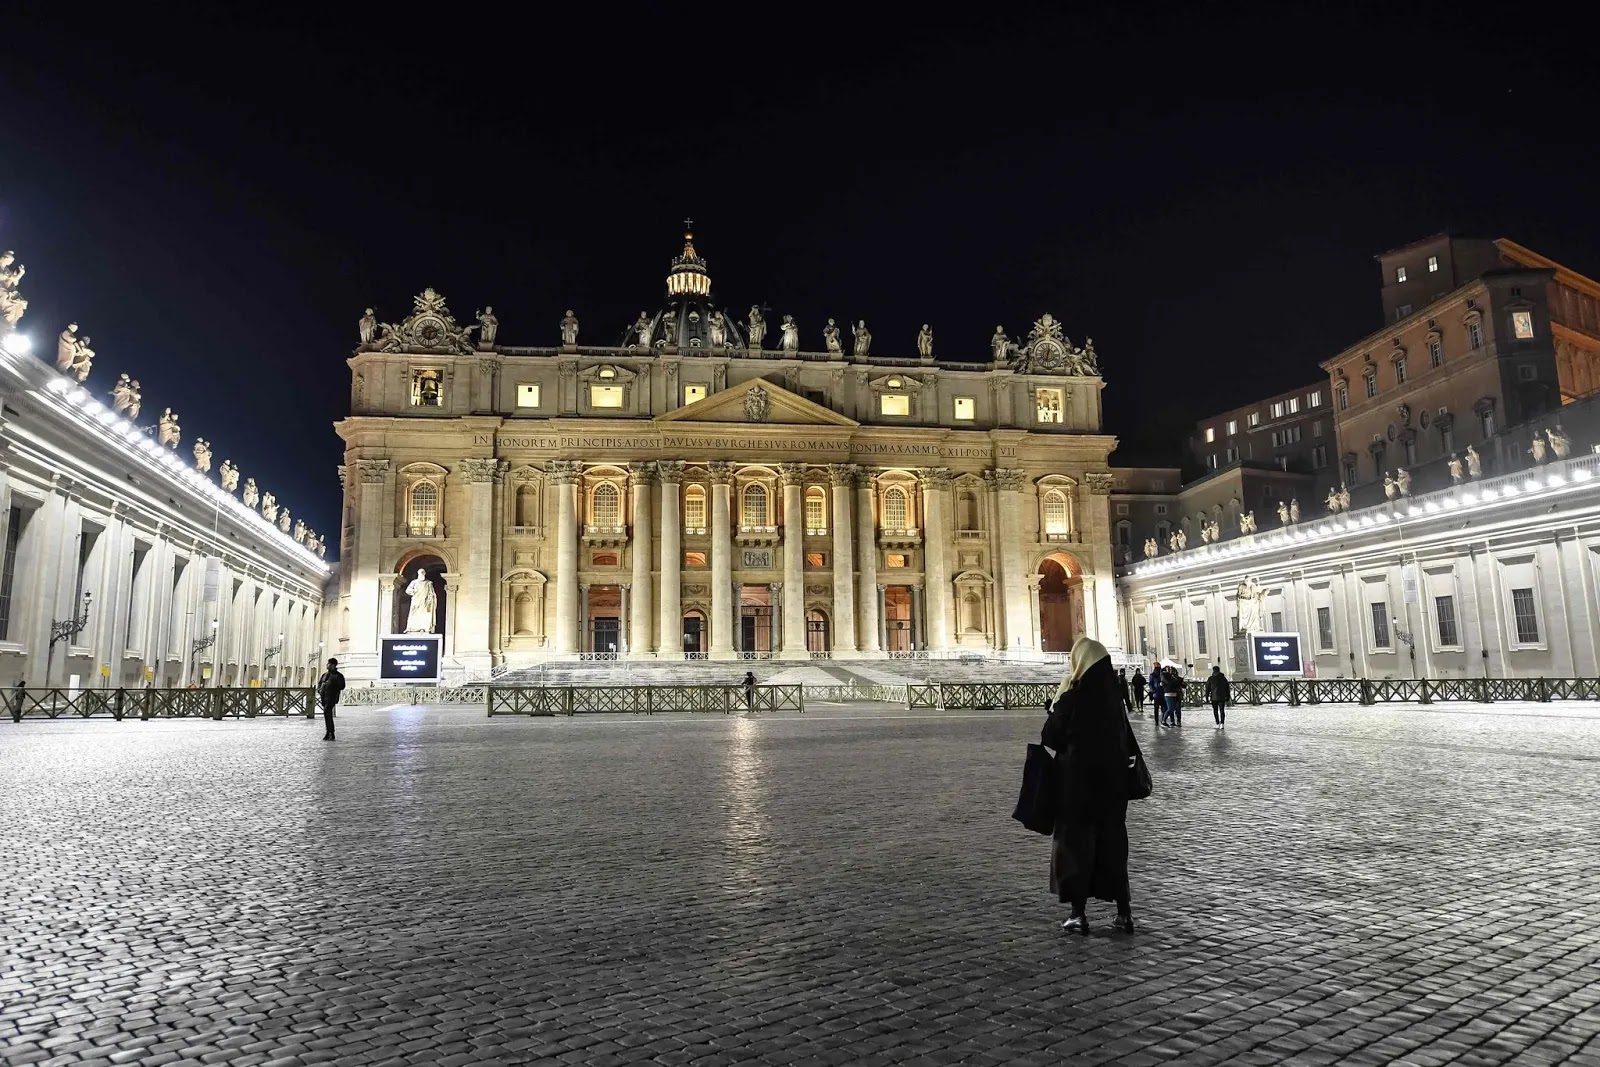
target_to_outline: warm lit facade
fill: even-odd
[[[1205,475],[1239,463],[1276,466],[1281,470],[1313,474],[1320,485],[1337,481],[1334,471],[1337,450],[1327,381],[1321,381],[1200,420],[1189,440],[1190,456]]]
[[[447,666],[477,668],[589,653],[635,657],[876,656],[962,650],[1063,650],[1084,631],[1119,646],[1111,572],[1107,457],[1116,442],[1100,432],[1102,382],[1091,347],[1076,348],[1048,315],[1016,346],[996,342],[984,358],[962,363],[922,354],[880,355],[844,322],[820,351],[801,347],[776,323],[762,344],[713,303],[705,264],[689,244],[671,267],[665,307],[598,345],[577,340],[575,323],[553,347],[512,347],[469,337],[430,290],[404,323],[370,334],[352,358],[352,414],[336,428],[346,443],[343,559],[336,644],[357,677],[371,676],[379,636],[400,629],[410,603],[403,589],[420,567],[435,583]]]

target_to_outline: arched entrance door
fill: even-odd
[[[1046,558],[1039,566],[1039,589],[1040,637],[1042,650],[1049,652],[1068,652],[1082,629],[1082,592],[1081,577],[1070,558],[1058,554]]]
[[[822,610],[814,608],[808,611],[806,617],[807,649],[809,653],[828,653],[831,647],[828,617]]]
[[[692,610],[684,614],[682,621],[682,641],[684,654],[701,655],[706,651],[708,637],[704,614],[697,610]]]
[[[405,633],[411,616],[412,596],[408,591],[421,570],[433,587],[435,602],[431,629],[427,632],[443,634],[446,615],[446,587],[443,577],[448,568],[444,561],[434,554],[419,554],[405,558],[396,568],[399,580],[395,591],[390,633],[396,634]]]

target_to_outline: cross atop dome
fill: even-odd
[[[681,254],[673,259],[667,282],[667,294],[669,298],[687,295],[709,296],[711,290],[707,264],[697,253],[693,244],[693,227],[692,218],[685,218],[684,246]]]

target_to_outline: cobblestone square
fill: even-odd
[[[1042,716],[999,713],[907,715],[842,705],[774,718],[490,720],[477,711],[416,708],[346,711],[337,742],[323,743],[320,720],[0,723],[0,1061],[19,1064],[991,1064],[1600,1064],[1600,713],[1580,705],[1416,708],[1235,709],[1221,732],[1192,708],[1181,732],[1135,723],[1156,777],[1157,795],[1130,808],[1136,936],[1111,934],[1109,906],[1091,907],[1092,935],[1064,936],[1047,883],[1048,842],[1010,821],[1025,742],[1036,738]]]

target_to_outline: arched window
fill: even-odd
[[[537,525],[537,493],[532,485],[524,485],[518,488],[516,496],[516,525],[520,527],[531,527]]]
[[[804,519],[806,531],[813,533],[826,532],[826,499],[824,489],[814,485],[806,490],[804,501]]]
[[[1066,535],[1069,531],[1068,505],[1065,495],[1060,490],[1050,490],[1044,498],[1044,513],[1045,531],[1048,536]]]
[[[616,486],[609,482],[603,482],[597,486],[593,493],[592,504],[593,525],[601,529],[615,529],[621,527],[620,494]]]
[[[408,526],[413,535],[431,536],[438,523],[438,489],[432,482],[420,481],[413,486],[410,493],[408,512]]]
[[[768,500],[765,487],[758,483],[750,483],[744,488],[742,496],[741,524],[746,527],[764,527],[768,525]]]
[[[687,531],[704,531],[706,527],[706,491],[702,485],[689,485],[685,491],[684,508],[684,526]]]
[[[904,490],[897,486],[891,486],[885,491],[884,500],[883,528],[890,530],[903,530],[908,528],[908,513],[907,500]]]

